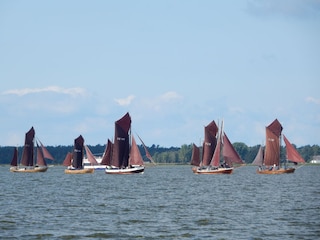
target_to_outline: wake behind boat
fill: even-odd
[[[299,163],[305,163],[305,161],[289,141],[282,133],[283,128],[279,121],[276,118],[270,125],[266,127],[266,139],[265,150],[260,146],[259,150],[252,164],[259,166],[256,173],[263,174],[276,174],[295,173],[295,167],[288,167],[288,161],[292,162],[296,165]],[[282,135],[286,146],[286,158],[281,167],[281,141]]]
[[[45,159],[55,160],[49,152],[41,142],[36,141],[36,154],[35,156],[34,151],[35,131],[33,127],[25,134],[25,143],[23,149],[20,167],[18,164],[18,150],[16,146],[14,149],[13,158],[12,158],[10,170],[12,172],[23,172],[27,173],[42,172],[46,172],[48,168],[47,164]]]
[[[193,165],[192,171],[197,174],[231,174],[233,171],[233,163],[243,164],[243,162],[231,143],[226,134],[223,130],[223,121],[221,125],[220,133],[218,133],[219,129],[214,120],[205,127],[205,137],[203,145],[203,150],[202,161],[200,161],[200,149],[193,143],[193,150],[192,154],[191,165]],[[220,160],[221,156],[223,157],[223,161]]]

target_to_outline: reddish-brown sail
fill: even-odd
[[[286,146],[286,156],[287,160],[291,161],[292,162],[301,163],[305,163],[305,161],[302,157],[294,147],[285,136],[286,135],[283,135],[285,144]]]
[[[154,164],[156,163],[154,161],[146,146],[138,134],[138,137],[140,140],[142,144],[146,154],[146,157]]]
[[[41,148],[38,143],[36,143],[37,147],[37,156],[36,165],[39,166],[47,166],[47,163],[46,162],[42,151]]]
[[[280,138],[282,130],[282,127],[280,123],[276,118],[270,125],[266,127],[266,141],[265,150],[264,163],[266,166],[270,166],[274,165],[279,166],[280,164]]]
[[[222,154],[225,162],[230,166],[234,165],[232,164],[235,163],[241,164],[245,163],[243,161],[237,152],[234,148],[226,134],[225,132],[223,135],[223,149]]]
[[[115,133],[113,149],[112,156],[112,165],[116,167],[127,167],[128,165],[129,153],[129,132],[131,125],[131,118],[128,112],[123,117],[115,122]]]
[[[200,158],[200,151],[199,147],[194,144],[193,145],[191,160],[191,165],[196,166],[200,166],[201,159]]]
[[[43,155],[44,158],[47,159],[54,160],[54,158],[47,149],[42,143],[43,142],[39,141],[40,143]]]
[[[96,159],[91,151],[87,145],[84,145],[87,157],[88,160],[91,165],[98,165],[98,163]]]
[[[13,156],[11,162],[11,164],[9,165],[16,167],[18,166],[18,148],[16,147],[14,147]]]
[[[24,146],[21,160],[21,164],[25,166],[33,166],[34,153],[33,152],[34,144],[33,140],[34,141],[35,132],[33,127],[31,127],[31,128],[25,135],[25,142]]]
[[[108,139],[105,151],[103,155],[102,162],[101,160],[101,165],[103,165],[110,166],[111,164],[111,160],[112,152],[113,144],[110,139]]]
[[[217,143],[212,159],[210,165],[215,167],[219,167],[220,163],[221,146],[221,141],[219,137]]]
[[[73,154],[72,152],[68,152],[66,155],[64,160],[62,164],[64,165],[62,166],[71,166],[72,162],[72,158]]]
[[[214,152],[217,144],[217,140],[216,137],[218,130],[218,128],[215,122],[213,121],[212,120],[204,129],[204,135],[203,150],[202,161],[201,165],[205,166],[209,166]]]
[[[135,140],[134,136],[132,134],[132,142],[130,151],[129,160],[129,164],[132,165],[144,165],[144,163],[140,152]]]

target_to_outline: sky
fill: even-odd
[[[284,135],[297,146],[320,144],[320,0],[227,0],[223,1],[201,0],[114,0],[24,1],[0,0],[0,146],[22,146],[25,134],[33,125],[38,139],[46,146],[73,145],[74,139],[81,134],[88,145],[106,144],[108,138],[114,140],[114,122],[129,112],[132,119],[132,133],[141,137],[147,146],[178,147],[184,144],[202,144],[205,126],[213,120],[217,123],[224,122],[224,130],[232,143],[241,142],[251,146],[265,143],[265,127],[277,118],[282,125]]]

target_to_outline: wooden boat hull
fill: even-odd
[[[257,173],[260,174],[283,174],[294,173],[295,169],[296,168],[291,168],[285,169],[281,168],[279,169],[273,170],[273,169],[271,170],[267,169],[259,170],[258,168]]]
[[[233,172],[233,168],[226,168],[210,169],[211,168],[203,169],[199,169],[199,168],[194,172],[197,174],[231,174]]]
[[[48,168],[49,167],[41,167],[27,168],[23,168],[11,167],[10,170],[10,172],[28,173],[42,172],[46,172]]]
[[[65,173],[68,174],[81,174],[94,173],[94,169],[65,169]]]
[[[145,168],[144,166],[135,166],[137,167],[125,168],[123,169],[119,168],[106,168],[105,173],[108,174],[128,174],[143,173]]]

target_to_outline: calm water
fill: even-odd
[[[320,239],[320,166],[307,166],[300,168],[293,174],[273,176],[255,174],[255,167],[243,167],[238,169],[231,175],[196,175],[191,172],[190,166],[160,166],[147,168],[144,174],[120,176],[108,175],[101,171],[97,171],[93,174],[79,175],[66,175],[63,167],[52,167],[45,173],[10,173],[7,166],[0,166],[1,179],[0,204],[0,239],[123,239],[284,239]]]

